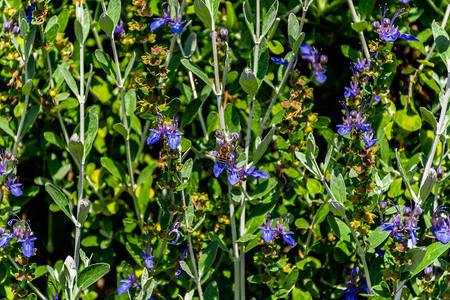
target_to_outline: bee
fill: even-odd
[[[227,160],[230,153],[229,147],[224,145],[220,148],[219,153],[217,158],[217,162],[220,164],[225,164]]]

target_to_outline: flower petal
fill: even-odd
[[[274,237],[274,231],[272,230],[263,230],[261,236],[264,240],[266,243],[270,243]]]
[[[22,252],[25,256],[29,258],[33,255],[35,251],[34,246],[34,242],[29,241],[25,241],[22,246]]]
[[[231,171],[228,177],[228,180],[230,184],[234,186],[235,185],[240,181],[240,179],[238,173],[234,171]]]
[[[269,176],[266,172],[258,170],[254,171],[250,174],[249,175],[256,178],[267,179],[269,178]]]
[[[416,41],[420,42],[420,40],[413,36],[408,34],[401,34],[397,37],[410,41]]]
[[[167,138],[167,141],[170,148],[176,150],[178,146],[179,145],[181,140],[180,136],[179,136],[175,134],[169,134]]]
[[[226,167],[226,163],[221,164],[221,163],[218,162],[218,160],[215,161],[213,172],[214,170],[214,175],[217,177],[221,176],[220,175]]]
[[[131,286],[131,282],[129,281],[126,282],[119,286],[118,291],[117,291],[119,296],[126,292],[128,292]]]
[[[150,24],[150,30],[153,31],[157,29],[158,28],[162,27],[166,22],[167,21],[163,18],[157,18],[153,19],[156,20]]]
[[[159,132],[155,133],[152,133],[148,139],[147,140],[147,145],[151,145],[160,140],[161,133]]]
[[[290,245],[293,246],[295,246],[295,242],[293,238],[289,235],[285,233],[282,234],[282,235],[285,242]]]

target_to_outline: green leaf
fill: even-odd
[[[245,243],[255,238],[258,235],[252,234],[245,234],[239,238],[236,242],[239,243]]]
[[[344,222],[337,218],[333,216],[330,215],[327,217],[327,221],[333,231],[339,239],[347,243],[350,243],[352,238],[351,235],[351,231],[349,228]]]
[[[84,43],[87,38],[89,34],[90,28],[90,16],[89,11],[87,8],[83,10],[80,9],[77,13],[77,17],[75,21],[75,34],[77,39],[80,43]]]
[[[125,83],[125,81],[127,78],[134,64],[136,56],[136,52],[133,51],[133,54],[130,59],[127,65],[123,78],[123,83]]]
[[[212,281],[208,286],[205,291],[204,298],[210,300],[219,300],[219,290],[218,285],[216,281]]]
[[[131,89],[126,93],[125,98],[125,107],[126,115],[130,118],[134,116],[134,112],[136,108],[136,102],[137,102],[136,98],[136,94],[134,89]]]
[[[26,38],[25,49],[25,60],[28,60],[31,54],[33,49],[33,45],[35,40],[36,34],[36,30],[37,30],[35,26],[33,26],[30,32],[27,36]]]
[[[427,122],[431,125],[434,130],[435,132],[437,127],[437,122],[435,117],[432,112],[431,112],[427,109],[424,107],[420,107],[420,111],[422,116],[422,120]]]
[[[45,28],[45,38],[47,41],[48,42],[52,43],[55,39],[59,31],[60,24],[59,26],[58,21],[58,16],[54,16],[49,19],[49,20],[46,27]]]
[[[88,110],[86,115],[85,124],[85,145],[84,143],[85,155],[87,156],[92,148],[92,146],[95,140],[98,130],[98,116],[97,109],[95,106],[91,106]]]
[[[188,125],[194,121],[198,113],[198,111],[201,105],[201,100],[197,99],[195,99],[189,103],[184,113],[181,118],[180,124],[180,128],[183,128]]]
[[[197,46],[197,34],[194,32],[192,32],[188,37],[186,40],[184,48],[184,52],[186,56],[187,57],[191,57],[193,54]]]
[[[422,261],[424,259],[426,252],[426,248],[424,247],[419,247],[415,248],[409,249],[405,256],[405,260],[411,259],[411,264],[409,265],[405,265],[399,270],[403,273],[404,272],[413,272]]]
[[[115,65],[112,59],[108,54],[103,51],[99,49],[95,50],[95,55],[102,68],[106,74],[118,84],[116,74]]]
[[[111,19],[113,23],[113,27],[114,29],[117,25],[119,21],[121,12],[121,1],[119,0],[110,0],[108,5],[107,12],[108,15]]]
[[[367,242],[370,244],[370,250],[374,251],[376,247],[377,247],[383,243],[389,235],[390,233],[390,231],[381,231],[379,226],[369,235]]]
[[[22,57],[22,51],[18,42],[15,38],[16,37],[11,36],[11,38],[10,38],[17,52],[19,53],[20,57]]]
[[[284,53],[284,48],[282,44],[277,40],[271,40],[269,41],[268,42],[268,47],[270,51],[271,52],[276,55],[280,55]]]
[[[69,146],[68,144],[69,152],[71,153],[75,160],[77,160],[79,164],[80,163],[84,152],[83,144],[81,142],[78,133],[74,133],[71,137],[69,141]]]
[[[206,74],[199,66],[194,63],[193,63],[187,59],[181,59],[181,63],[189,70],[191,71],[204,82],[212,88],[213,88],[213,83],[211,82]],[[201,0],[196,0],[196,2],[199,1]]]
[[[63,9],[58,16],[59,33],[60,32],[64,32],[67,26],[69,18],[69,10],[65,9]]]
[[[275,0],[267,12],[263,20],[262,25],[262,29],[260,38],[264,37],[272,26],[276,18],[278,10],[278,0]]]
[[[12,137],[15,137],[15,135],[13,131],[9,126],[9,124],[7,120],[1,117],[0,118],[0,129],[4,131],[4,132]]]
[[[21,140],[32,127],[41,109],[41,105],[40,104],[38,105],[33,107],[26,113],[22,132],[20,138]]]
[[[74,221],[75,219],[70,212],[69,201],[65,195],[59,188],[54,185],[48,182],[45,186],[47,193],[51,196],[54,201],[66,215],[70,220]]]
[[[371,16],[372,13],[376,3],[376,0],[361,0],[363,1],[359,1],[359,5],[358,6],[361,17],[363,19],[366,17]]]
[[[252,196],[252,199],[257,199],[262,198],[265,196],[276,187],[278,183],[278,179],[274,178],[270,178],[267,180],[265,180],[261,182],[257,185],[255,190]]]
[[[77,96],[77,99],[79,95],[78,92],[78,88],[76,83],[71,73],[65,68],[61,65],[59,65],[59,69],[61,72],[66,82],[73,94]]]
[[[290,13],[288,19],[288,35],[289,43],[291,47],[292,48],[299,36],[300,32],[300,26],[297,18],[294,13]]]
[[[255,96],[258,91],[258,83],[256,78],[254,74],[250,68],[246,67],[241,74],[239,82],[244,91],[252,98]]]
[[[204,250],[201,256],[200,257],[198,264],[199,274],[199,279],[201,279],[204,274],[212,267],[212,265],[216,258],[219,244],[217,241],[214,241],[209,244]]]
[[[32,79],[28,79],[22,88],[22,91],[23,95],[29,96],[30,90],[31,92],[32,84]]]
[[[100,27],[104,32],[110,36],[112,36],[115,29],[113,22],[109,16],[105,13],[104,13],[100,16],[99,21]]]
[[[417,267],[410,277],[412,277],[416,275],[421,272],[424,268],[428,266],[434,261],[447,251],[450,247],[450,243],[445,244],[441,244],[443,243],[437,241],[437,242],[433,243],[426,248],[426,252],[424,257],[420,264]]]
[[[224,112],[225,124],[228,128],[230,132],[239,132],[239,126],[240,124],[239,115],[234,105],[228,103],[226,107]]]
[[[263,221],[266,217],[268,212],[272,212],[281,194],[278,190],[275,193],[271,195],[267,202],[262,202],[264,203],[259,204],[251,210],[249,215],[245,226],[246,230],[245,229],[245,234],[252,234],[256,231],[258,227],[263,225]]]
[[[296,41],[292,47],[292,51],[295,53],[297,53],[299,48],[303,41],[305,36],[305,33],[303,32],[302,31]]]
[[[212,29],[212,19],[211,14],[208,8],[205,3],[201,0],[195,0],[194,5],[194,10],[198,17],[199,17],[203,24],[205,24],[208,29]]]
[[[119,163],[115,161],[108,157],[101,157],[100,161],[102,166],[112,175],[118,179],[120,179],[124,184],[126,181],[125,174],[126,172],[122,164]]]
[[[252,39],[254,40],[255,29],[254,24],[254,19],[253,14],[252,14],[250,5],[248,1],[244,1],[243,6],[244,16],[246,24],[250,32]]]
[[[341,50],[344,56],[345,56],[355,62],[356,62],[359,57],[359,52],[356,50],[352,48],[348,45],[341,45]]]
[[[303,153],[299,152],[295,152],[296,157],[300,160],[300,161],[309,171],[317,176],[319,175],[319,173],[314,164],[312,160],[307,156]]]
[[[214,16],[217,12],[220,4],[220,0],[206,0],[209,4],[211,15]]]
[[[112,126],[115,131],[116,131],[124,137],[124,139],[127,139],[128,133],[128,132],[125,127],[122,123],[117,123]]]
[[[145,167],[140,173],[136,182],[136,183],[138,186],[144,183],[149,178],[150,178],[157,167],[157,163],[153,163]]]
[[[399,126],[405,130],[412,132],[419,130],[422,126],[422,122],[420,117],[418,113],[412,110],[397,110],[394,115],[393,118],[394,122]]]
[[[46,141],[50,143],[55,145],[61,149],[65,149],[65,143],[61,137],[55,133],[53,132],[44,132],[44,137]]]
[[[352,23],[351,28],[357,32],[359,33],[364,31],[365,30],[369,27],[369,25],[366,21],[362,21],[360,22],[356,22]]]
[[[179,263],[182,270],[188,275],[192,278],[194,279],[194,277],[191,270],[190,269],[190,268],[186,262],[184,261],[180,261]]]
[[[81,290],[87,289],[89,287],[100,279],[109,272],[110,268],[109,264],[105,263],[98,263],[90,265],[81,271],[78,277],[78,281],[77,282],[80,289]]]
[[[184,182],[188,181],[191,175],[193,167],[193,159],[191,158],[189,158],[183,165],[181,173],[181,181]]]
[[[274,126],[273,125],[271,129],[264,139],[258,146],[256,149],[253,159],[253,165],[257,165],[256,164],[263,156],[272,140],[272,138],[275,132],[276,127]]]
[[[334,169],[332,174],[331,175],[331,180],[330,187],[333,194],[337,201],[342,202],[346,201],[346,188],[344,180],[341,173],[336,169]]]
[[[434,21],[433,20],[432,28],[435,44],[436,42],[436,47],[441,57],[441,58],[446,65],[448,70],[450,70],[450,40],[448,35],[447,32]]]

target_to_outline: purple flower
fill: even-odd
[[[383,258],[386,251],[379,249],[381,248],[376,247],[375,249],[375,253],[376,253],[381,257]]]
[[[355,110],[351,112],[351,116],[355,118],[355,130],[358,131],[360,130],[365,133],[371,131],[370,127],[371,127],[370,123],[364,123],[366,119],[366,118],[363,111],[366,105],[365,102],[361,107],[359,112],[357,114]]]
[[[430,228],[434,233],[436,237],[441,243],[446,244],[450,241],[450,236],[449,215],[447,211],[446,211],[444,206],[439,206],[433,214],[433,217],[431,221],[432,225]],[[446,219],[442,218],[442,214],[446,215]],[[437,215],[438,216],[440,217],[436,220]]]
[[[187,22],[185,21],[181,21],[181,16],[177,16],[176,18],[171,21],[168,22],[168,24],[172,26],[171,31],[172,33],[176,34],[180,34],[183,29],[183,25]]]
[[[374,97],[374,101],[376,102],[380,102],[381,101],[381,97],[379,95],[375,95]]]
[[[352,127],[356,124],[352,124],[352,119],[349,113],[348,108],[344,102],[341,102],[342,106],[343,106],[346,113],[346,118],[343,117],[344,124],[340,124],[336,126],[340,129],[338,129],[338,134],[342,136],[347,134],[351,133],[352,129]]]
[[[155,143],[161,139],[167,138],[167,142],[170,148],[175,150],[181,142],[181,136],[185,134],[178,130],[178,119],[175,115],[172,122],[166,122],[162,114],[158,113],[159,117],[155,120],[158,126],[158,129],[149,129],[152,133],[147,140],[147,146]]]
[[[326,70],[325,71],[324,66],[327,62],[329,58],[325,55],[320,55],[320,54],[314,47],[307,44],[303,44],[300,46],[300,50],[303,55],[302,54],[302,59],[306,60],[310,62],[313,69],[313,73],[315,76],[316,81],[321,84],[326,81],[326,77],[327,78],[325,74]]]
[[[31,3],[28,7],[29,10],[27,18],[27,21],[31,27],[32,24],[31,24],[33,20],[32,13],[36,8],[36,3]]]
[[[180,237],[180,236],[184,236],[182,232],[179,231],[179,226],[180,228],[181,224],[179,221],[174,221],[176,222],[172,225],[171,230],[168,234],[171,235],[169,234],[175,233],[177,236],[175,240],[173,241],[172,242],[173,245],[176,245]],[[178,217],[177,220],[179,219]]]
[[[34,241],[38,238],[30,236],[33,234],[30,227],[29,222],[25,221],[24,224],[25,230],[22,231],[22,234],[20,238],[18,235],[18,242],[22,242],[22,252],[25,256],[29,258],[34,254],[35,250],[34,245]]]
[[[232,132],[229,136],[230,140],[228,143],[226,135],[222,134],[222,133],[219,129],[216,133],[217,137],[217,143],[221,150],[213,152],[212,157],[217,157],[213,169],[215,177],[219,177],[225,168],[226,170],[228,159],[234,159],[236,156],[236,143],[239,139],[239,134]]]
[[[133,272],[132,276],[127,270],[128,278],[129,279],[124,279],[118,282],[123,283],[119,286],[118,290],[118,294],[119,296],[126,292],[128,292],[131,287],[132,286],[136,286],[137,284],[135,272],[133,267]]]
[[[10,191],[14,196],[18,197],[22,195],[23,193],[20,187],[23,185],[20,183],[15,183],[17,177],[13,177],[15,178],[11,179],[11,175],[7,180],[7,186]]]
[[[162,138],[164,139],[166,136],[167,135],[166,122],[163,115],[160,113],[158,113],[159,117],[157,117],[156,122],[158,126],[158,129],[150,129],[149,131],[153,132],[147,140],[147,145],[150,145],[157,142],[158,141]]]
[[[352,68],[353,75],[353,79],[351,83],[350,81],[350,89],[349,87],[345,87],[344,97],[347,98],[355,97],[356,96],[358,91],[360,90],[358,86],[358,78],[355,69],[357,68]]]
[[[276,234],[281,234],[281,235],[286,243],[292,246],[295,246],[295,242],[293,238],[290,235],[295,233],[291,231],[286,231],[284,230],[285,226],[289,223],[289,219],[287,218],[289,215],[289,213],[286,213],[279,217],[278,221],[277,219]],[[286,220],[285,221],[283,225],[280,225],[280,220],[284,218]]]
[[[150,25],[150,30],[152,31],[156,30],[156,29],[161,27],[166,23],[170,21],[171,21],[170,10],[168,14],[167,12],[163,10],[163,18],[154,18],[154,23],[153,21]]]
[[[355,68],[358,73],[363,73],[364,69],[370,67],[370,62],[365,59],[367,58],[358,58],[357,61],[357,63],[353,63],[353,67]]]
[[[357,281],[359,272],[359,268],[356,266],[351,269],[347,268],[347,266],[344,270],[345,275],[346,274],[347,279],[345,282],[348,288],[342,291],[340,292],[344,294],[345,294],[344,299],[347,300],[357,300],[357,298],[360,293],[359,289],[357,287]]]
[[[274,237],[275,233],[275,228],[272,228],[271,226],[273,222],[274,221],[270,219],[271,215],[270,213],[267,213],[267,218],[263,220],[264,224],[264,226],[259,226],[258,229],[262,230],[262,232],[261,236],[264,240],[266,243],[270,243]]]
[[[425,267],[424,271],[425,277],[426,275],[425,279],[426,281],[430,281],[432,277],[433,269],[432,265]]]
[[[222,28],[220,31],[220,36],[221,44],[224,45],[225,45],[226,39],[228,35],[228,30],[226,28]]]
[[[420,230],[420,227],[416,226],[418,217],[422,214],[422,210],[418,205],[414,210],[410,210],[410,213],[406,215],[406,226],[403,228],[407,231],[409,238],[404,239],[405,243],[406,241],[411,240],[412,245],[417,245],[417,240],[418,236],[416,232],[416,230]]]
[[[178,118],[174,117],[176,116],[174,114],[173,121],[168,125],[167,134],[167,141],[170,148],[175,150],[178,146],[179,145],[181,140],[181,136],[185,134],[176,129],[178,129]]]
[[[410,0],[398,0],[404,4],[406,4],[410,2]]]
[[[411,35],[407,34],[403,34],[398,31],[398,26],[394,26],[394,21],[401,13],[402,9],[397,10],[392,19],[385,18],[387,10],[389,9],[385,9],[383,13],[380,7],[381,22],[377,21],[373,22],[373,26],[378,34],[381,41],[389,42],[393,42],[397,40],[397,38],[401,38],[410,41],[420,41],[420,40]]]
[[[144,258],[146,266],[148,269],[152,269],[154,266],[154,264],[152,260],[154,257],[155,256],[151,256],[152,250],[154,249],[150,248],[149,250],[148,246],[145,250],[145,254],[140,254],[142,258]]]
[[[189,251],[188,246],[184,243],[183,242],[180,246],[179,251],[181,255],[179,259],[177,273],[176,271],[175,277],[178,278],[180,274],[181,276],[182,270],[180,266],[180,262],[185,260]]]
[[[269,176],[266,172],[262,171],[256,170],[256,166],[252,166],[250,169],[246,170],[245,167],[237,168],[236,165],[237,161],[235,159],[230,162],[230,167],[229,165],[228,169],[230,173],[228,177],[228,180],[230,184],[234,186],[235,185],[240,181],[242,181],[246,180],[246,177],[249,176],[256,178],[268,179],[270,177]]]
[[[383,231],[391,231],[389,235],[391,237],[395,237],[400,240],[403,240],[403,233],[398,232],[398,231],[403,229],[402,217],[398,208],[397,205],[394,205],[398,213],[393,216],[393,222],[384,222],[382,226],[380,226],[380,230]]]
[[[13,233],[3,233],[1,238],[0,239],[0,248],[2,248],[8,244],[13,237],[15,237],[15,234]]]
[[[115,34],[113,35],[119,34],[120,37],[122,37],[125,33],[123,20],[120,20],[118,25],[116,27],[113,34]]]
[[[271,59],[274,63],[279,65],[288,66],[289,62],[285,59],[284,58],[280,58],[280,59],[275,57],[271,57]]]
[[[2,175],[7,173],[6,167],[7,167],[6,155],[2,155],[2,160],[0,162],[0,176],[2,176]]]
[[[374,134],[373,133],[372,131],[368,131],[363,134],[365,135],[361,135],[361,139],[364,141],[365,145],[365,149],[369,149],[369,148],[373,147],[378,140],[379,139],[373,139]]]

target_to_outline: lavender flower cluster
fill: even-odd
[[[12,232],[6,232],[6,229],[4,227],[0,227],[0,233],[2,236],[0,239],[0,248],[5,247],[12,239],[16,237],[18,242],[22,242],[22,251],[23,255],[29,258],[34,254],[35,250],[34,245],[34,241],[38,238],[30,236],[34,234],[33,233],[29,224],[30,221],[26,221],[22,222],[18,217],[16,219],[12,219],[8,222],[8,226],[12,228]]]
[[[248,169],[244,166],[238,167],[237,144],[238,139],[239,141],[239,135],[235,132],[229,134],[225,133],[220,130],[216,130],[216,135],[217,143],[221,150],[213,152],[212,157],[218,157],[215,161],[213,172],[216,177],[219,177],[222,172],[226,169],[229,171],[228,179],[229,183],[233,186],[237,184],[241,181],[245,181],[247,176],[251,176],[255,178],[268,179],[269,175],[265,171],[256,170],[256,166],[253,166]]]
[[[396,209],[397,213],[394,214],[392,222],[384,222],[382,226],[380,226],[380,231],[390,231],[390,237],[394,237],[401,241],[407,243],[411,242],[412,245],[417,245],[417,240],[418,236],[416,230],[420,229],[417,225],[418,217],[422,214],[422,210],[418,205],[414,209],[405,206],[403,212],[403,216],[401,215],[400,210],[397,205],[393,204]],[[387,205],[385,203],[381,203],[381,207],[385,207]]]
[[[271,227],[274,220],[271,220],[271,214],[267,212],[267,218],[263,220],[265,226],[259,226],[258,229],[262,230],[261,236],[266,243],[270,243],[274,238],[281,236],[286,243],[292,246],[296,244],[294,240],[290,235],[295,233],[294,232],[285,230],[286,225],[289,223],[289,218],[288,220],[289,213],[284,214],[279,217],[276,224],[276,228]],[[284,219],[284,222],[281,226],[280,221]]]
[[[167,139],[167,143],[171,149],[176,150],[181,140],[181,136],[184,134],[178,130],[178,117],[174,116],[172,121],[166,121],[164,117],[161,113],[158,113],[158,118],[156,119],[156,123],[159,129],[150,129],[151,132],[153,132],[147,140],[147,145],[151,145],[155,143],[161,139]]]
[[[3,178],[4,174],[6,178],[6,185],[5,189],[9,191],[13,195],[18,197],[22,195],[23,193],[21,189],[22,183],[16,183],[17,178],[14,172],[16,170],[17,162],[17,156],[13,155],[11,151],[6,151],[6,152],[2,150],[0,153],[0,178]]]

